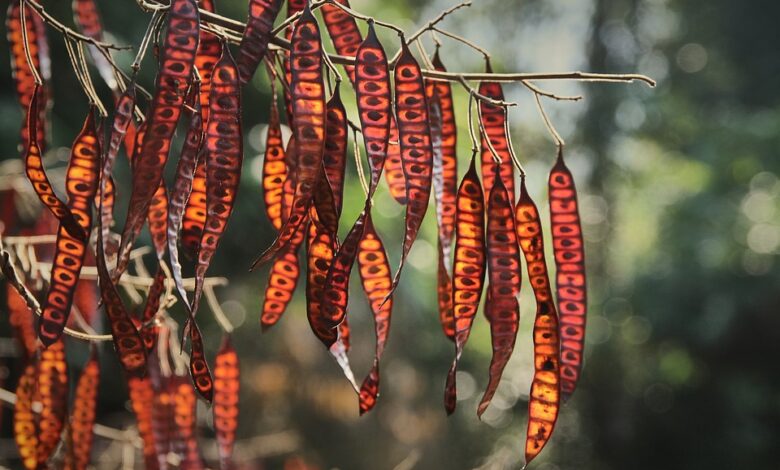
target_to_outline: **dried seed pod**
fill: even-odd
[[[175,375],[170,377],[169,388],[172,401],[173,419],[175,426],[175,430],[172,434],[171,446],[174,453],[178,454],[181,460],[181,468],[192,469],[192,470],[204,468],[196,437],[196,423],[197,419],[196,412],[197,399],[191,383],[187,380],[186,376]]]
[[[59,443],[67,415],[67,403],[69,390],[67,364],[65,358],[65,348],[63,340],[60,339],[41,351],[38,365],[37,386],[37,391],[41,404],[37,453],[38,464],[43,465],[47,462]]]
[[[292,298],[297,285],[300,272],[298,251],[306,236],[307,225],[303,225],[290,243],[277,254],[269,274],[268,283],[265,291],[261,317],[262,330],[265,331],[277,323],[284,313]]]
[[[371,369],[362,383],[359,398],[359,406],[361,414],[369,411],[375,406],[379,391],[380,380],[379,363],[388,338],[393,304],[392,299],[384,300],[389,293],[392,285],[391,270],[386,252],[381,239],[375,229],[369,212],[366,217],[366,221],[363,236],[359,244],[357,258],[363,289],[370,303],[374,318],[376,339],[374,361]]]
[[[485,207],[482,189],[476,170],[474,156],[472,156],[471,164],[460,185],[457,196],[457,205],[455,239],[455,250],[453,266],[453,308],[455,323],[455,357],[447,377],[444,403],[448,414],[454,412],[457,397],[455,377],[459,360],[470,333],[471,327],[478,308],[483,287],[486,267],[485,254]]]
[[[216,357],[213,412],[214,416],[214,425],[217,441],[221,468],[226,470],[230,468],[238,423],[239,411],[240,372],[238,356],[230,341],[229,335],[225,335]]]
[[[535,370],[530,392],[527,435],[525,447],[526,466],[538,455],[551,437],[559,413],[561,394],[560,346],[559,341],[558,320],[550,286],[544,252],[542,228],[537,208],[527,192],[524,179],[521,182],[521,193],[516,209],[517,234],[527,263],[527,270],[536,300],[537,309],[533,328],[534,362]]]
[[[399,204],[404,205],[407,203],[407,185],[402,164],[398,130],[395,116],[391,115],[390,125],[390,129],[387,154],[384,165],[384,172],[386,181],[391,195]]]
[[[97,7],[94,0],[73,0],[72,8],[74,13],[74,21],[77,25],[80,31],[86,36],[98,41],[103,41],[103,25]],[[114,74],[114,70],[112,66],[103,54],[93,44],[88,44],[90,55],[102,79],[117,96],[120,92]]]
[[[490,324],[492,349],[492,356],[489,371],[489,381],[478,407],[477,415],[481,416],[487,408],[498,386],[504,369],[513,351],[519,326],[519,306],[517,298],[520,293],[521,279],[521,268],[519,254],[518,239],[512,207],[513,203],[501,179],[497,178],[489,196],[487,214],[488,295],[485,306],[485,314]],[[495,171],[500,171],[496,166]]]
[[[579,214],[576,189],[572,175],[564,161],[562,151],[559,150],[558,159],[549,176],[549,198],[554,255],[556,266],[556,287],[561,329],[560,333],[561,347],[561,391],[564,402],[574,393],[581,371],[583,359],[587,306],[586,275],[584,261],[584,248],[581,223]]]
[[[326,117],[327,121],[325,146],[323,156],[323,168],[333,196],[333,202],[338,217],[341,213],[343,203],[344,181],[346,165],[348,140],[346,111],[341,99],[339,86],[338,85],[327,104]]]
[[[514,169],[510,151],[509,137],[507,132],[507,121],[506,108],[492,104],[480,99],[479,106],[479,117],[484,133],[480,133],[481,141],[481,151],[482,173],[485,197],[487,197],[494,184],[495,174],[494,169],[495,159],[488,143],[488,138],[493,149],[501,160],[500,169],[500,175],[512,201],[514,201]],[[479,87],[479,94],[496,100],[503,101],[504,97],[501,84],[497,82],[482,82]],[[486,73],[493,73],[489,61],[486,67]]]
[[[23,373],[18,382],[16,390],[16,402],[14,409],[13,428],[15,441],[24,467],[29,470],[34,470],[38,468],[37,450],[38,446],[38,427],[37,418],[33,411],[33,405],[38,374],[38,366],[37,361],[34,357],[26,366]]]
[[[242,37],[238,62],[241,83],[247,83],[252,77],[258,65],[262,60],[266,53],[267,48],[274,22],[282,4],[282,0],[249,0],[249,13],[244,32]]]
[[[335,49],[339,55],[354,57],[361,43],[361,34],[354,18],[337,6],[329,4],[324,4],[321,9],[324,20]],[[355,66],[349,65],[345,65],[344,67],[352,83],[355,84]],[[335,0],[340,4],[350,9],[349,0]]]
[[[98,391],[100,379],[100,368],[94,347],[92,353],[82,372],[76,387],[69,428],[69,441],[72,448],[72,461],[65,467],[77,470],[82,470],[86,469],[90,461],[93,437],[93,429],[95,421]]]
[[[130,377],[127,382],[131,407],[136,416],[138,432],[143,445],[142,450],[146,470],[157,470],[159,466],[156,455],[156,450],[152,422],[152,412],[154,396],[154,391],[150,380],[136,377]]]
[[[323,292],[329,268],[333,264],[333,259],[338,248],[334,236],[327,231],[320,229],[313,223],[309,230],[307,249],[307,272],[306,287],[307,317],[311,328],[315,335],[319,339],[327,346],[335,343],[338,339],[338,332],[329,327],[321,310]]]
[[[263,174],[262,181],[266,214],[274,227],[277,231],[281,229],[283,221],[283,191],[288,172],[285,160],[285,151],[283,142],[278,110],[276,102],[276,95],[274,94],[271,101],[271,108],[269,122],[266,137],[266,145],[263,162]]]
[[[196,322],[192,321],[190,324],[190,330],[191,349],[189,369],[195,388],[199,393],[207,402],[211,403],[213,396],[213,378],[206,360],[202,336],[199,328]]]

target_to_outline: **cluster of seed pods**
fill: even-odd
[[[361,415],[376,407],[380,388],[380,364],[389,336],[394,293],[434,195],[437,229],[437,311],[444,335],[454,344],[454,358],[445,382],[445,411],[454,413],[457,401],[456,373],[484,294],[484,312],[490,327],[492,350],[488,383],[476,412],[481,416],[488,408],[513,350],[519,329],[519,301],[523,258],[537,306],[533,329],[534,371],[530,394],[525,454],[527,463],[536,458],[551,437],[561,404],[573,394],[582,369],[586,305],[583,239],[573,178],[560,153],[548,180],[556,288],[553,296],[546,264],[540,215],[527,190],[522,169],[519,200],[515,199],[515,164],[502,87],[498,82],[482,81],[477,92],[480,141],[459,184],[454,92],[447,81],[428,78],[402,35],[400,57],[391,65],[371,19],[364,39],[347,0],[319,4],[325,28],[321,28],[309,1],[287,1],[289,51],[277,73],[270,44],[280,45],[273,30],[283,0],[250,0],[236,61],[216,30],[203,28],[216,9],[213,0],[171,0],[158,51],[159,70],[145,119],[137,123],[136,83],[125,83],[99,48],[90,47],[91,58],[115,97],[106,144],[93,106],[73,146],[66,176],[66,201],[57,197],[43,165],[48,99],[48,48],[41,17],[22,3],[12,1],[7,19],[16,92],[26,118],[20,137],[25,170],[37,196],[58,224],[49,285],[37,327],[42,349],[35,341],[32,312],[15,290],[8,289],[10,319],[23,347],[26,366],[18,383],[14,433],[25,468],[44,466],[56,448],[68,417],[68,388],[63,339],[92,230],[92,204],[97,206],[96,264],[103,305],[137,420],[146,468],[167,468],[168,453],[177,454],[186,468],[204,468],[198,449],[195,413],[196,393],[212,404],[221,469],[230,467],[238,427],[239,357],[226,334],[211,371],[202,333],[196,318],[209,269],[236,204],[244,160],[240,87],[249,85],[261,62],[267,62],[273,94],[262,166],[263,210],[278,236],[252,265],[271,264],[259,319],[264,331],[279,322],[291,303],[301,274],[301,248],[304,256],[307,319],[314,334],[331,353],[356,391]],[[65,458],[69,468],[86,468],[90,458],[100,370],[94,350],[75,387]],[[376,339],[372,366],[359,386],[350,367],[349,286],[355,263],[374,322]],[[118,288],[134,242],[147,223],[159,264],[139,315],[130,313]],[[342,241],[339,236],[351,128],[361,133],[369,172],[363,209]],[[393,274],[385,245],[372,217],[373,200],[385,172],[388,193],[406,208],[399,265]],[[169,351],[173,333],[158,320],[168,301],[166,297],[167,266],[187,315],[181,338],[189,338],[189,367],[179,367]],[[132,164],[132,193],[118,248],[111,244],[116,185],[112,170],[123,143]],[[354,91],[359,125],[353,124],[342,100],[340,78],[333,86],[321,35],[326,30],[338,55],[355,58],[344,67]],[[95,0],[73,0],[76,26],[97,44],[103,41],[103,29]],[[172,185],[166,184],[164,170],[180,120],[186,128]],[[185,286],[180,250],[194,263],[194,291],[191,299]],[[284,87],[285,122],[276,107],[276,79]],[[446,72],[437,48],[430,62],[437,72]],[[33,401],[41,401],[41,414],[33,413]],[[285,143],[282,123],[292,130]]]

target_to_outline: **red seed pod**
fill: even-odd
[[[584,246],[575,185],[572,175],[565,163],[560,149],[558,159],[549,176],[549,198],[554,257],[556,265],[556,289],[561,327],[561,390],[564,404],[574,392],[581,372],[583,360],[587,305],[586,274],[584,260]]]
[[[268,284],[265,291],[261,319],[262,328],[264,332],[277,323],[284,313],[292,298],[298,282],[300,271],[298,251],[306,236],[306,225],[302,225],[292,241],[284,248],[278,254],[269,273]]]
[[[319,27],[308,6],[298,21],[292,36],[291,67],[291,80],[290,85],[294,109],[292,123],[296,144],[297,162],[295,198],[291,208],[290,215],[273,244],[252,264],[253,268],[272,259],[278,250],[290,242],[295,234],[298,226],[306,219],[312,203],[314,190],[320,175],[326,128],[326,110],[322,66],[322,47]]]
[[[407,47],[405,41],[402,41],[402,53],[395,67],[395,97],[402,162],[407,185],[407,200],[404,238],[399,266],[394,278],[391,293],[397,287],[405,261],[416,239],[427,209],[431,193],[433,155],[427,105],[422,74],[418,63]]]
[[[169,469],[168,456],[173,450],[173,441],[179,435],[175,428],[174,405],[174,397],[170,386],[171,376],[164,376],[158,371],[154,371],[150,370],[150,377],[160,376],[158,378],[151,380],[152,384],[153,392],[151,407],[151,428],[154,439],[155,453],[158,468],[163,469]],[[150,363],[155,363],[161,358],[155,357]],[[169,360],[165,358],[161,360]]]
[[[332,329],[336,329],[346,316],[348,303],[349,283],[352,267],[357,256],[358,247],[364,231],[367,211],[365,209],[360,215],[336,254],[329,268],[323,288],[321,310],[323,323]],[[332,343],[325,345],[330,347]]]
[[[67,416],[68,384],[68,375],[64,342],[60,339],[41,351],[38,366],[37,391],[41,404],[37,453],[37,458],[40,466],[46,463],[60,442],[62,430]]]
[[[533,288],[537,307],[533,333],[535,371],[530,391],[527,435],[525,447],[526,466],[538,455],[550,439],[556,423],[560,406],[561,377],[558,320],[550,286],[544,252],[542,228],[537,208],[527,192],[524,179],[521,182],[521,192],[516,209],[517,234],[525,256],[530,283]]]
[[[348,140],[346,111],[342,102],[340,94],[340,88],[338,84],[327,105],[326,112],[326,137],[323,156],[323,167],[332,192],[336,213],[340,216],[343,203],[344,181],[347,156],[347,150]]]
[[[40,200],[60,222],[70,236],[82,240],[86,239],[86,232],[76,220],[67,204],[57,197],[54,191],[43,166],[40,141],[38,130],[39,113],[38,109],[39,93],[34,92],[27,111],[27,128],[29,137],[25,150],[25,168],[26,174]]]
[[[485,252],[485,207],[481,185],[477,175],[474,156],[472,156],[470,166],[462,181],[457,194],[457,202],[454,261],[453,266],[453,308],[455,323],[455,341],[456,351],[455,358],[448,374],[445,392],[445,408],[450,415],[454,410],[456,405],[456,385],[455,378],[458,362],[470,333],[471,327],[478,308],[483,287],[486,267]]]
[[[361,414],[369,411],[375,406],[379,391],[380,380],[379,363],[388,338],[392,311],[392,298],[383,301],[390,293],[392,283],[391,270],[386,252],[381,239],[375,229],[369,212],[366,217],[366,222],[363,237],[359,244],[358,251],[358,263],[363,289],[370,303],[374,318],[376,339],[374,361],[370,371],[362,383],[359,396],[359,406]]]
[[[439,236],[447,266],[450,259],[451,244],[454,231],[456,210],[457,176],[457,126],[455,118],[451,86],[449,82],[429,80],[426,84],[426,95],[429,100],[429,108],[433,109],[431,101],[437,102],[440,115],[439,140],[437,144],[434,136],[433,184],[436,197],[439,228]],[[432,61],[436,71],[447,72],[439,57],[438,47]],[[432,136],[434,133],[432,124]]]
[[[207,199],[206,188],[206,160],[205,151],[198,151],[197,156],[196,168],[191,190],[183,216],[181,242],[182,248],[187,256],[191,258],[196,258],[200,247],[199,245],[206,219],[206,203]]]
[[[453,295],[452,284],[452,280],[448,271],[440,244],[438,250],[437,288],[438,296],[439,318],[442,329],[446,337],[454,342],[455,340],[455,320],[453,310],[452,293]]]
[[[404,205],[407,203],[406,187],[406,178],[404,174],[399,141],[398,129],[395,117],[391,115],[390,126],[390,130],[387,154],[384,165],[384,172],[390,193],[398,203]]]
[[[289,18],[303,11],[308,4],[308,0],[287,0],[287,6],[286,17]],[[283,96],[285,103],[288,123],[293,123],[293,113],[291,92],[291,87],[285,87]],[[292,54],[288,57],[283,57],[284,79],[287,84],[292,84]],[[294,33],[294,28],[301,19],[299,18],[288,25],[285,31],[285,38],[290,42]]]
[[[158,462],[156,456],[154,435],[152,431],[152,412],[154,396],[154,391],[150,379],[143,379],[131,376],[128,380],[128,388],[131,407],[136,416],[138,433],[143,444],[142,451],[146,470],[154,470],[159,468]]]
[[[6,298],[9,317],[8,318],[9,323],[14,329],[16,338],[21,346],[24,353],[22,356],[26,358],[31,358],[37,350],[37,335],[34,323],[34,314],[19,293],[10,284],[6,284]]]
[[[98,235],[96,263],[101,291],[101,296],[111,329],[114,346],[124,370],[131,377],[141,377],[145,376],[147,363],[146,350],[141,337],[125,307],[115,285],[113,283],[106,262],[102,233],[98,230]]]
[[[189,127],[177,166],[176,176],[172,190],[169,195],[167,226],[167,239],[169,258],[173,277],[180,296],[184,303],[188,304],[187,294],[183,285],[182,270],[179,258],[178,243],[179,231],[182,226],[182,218],[185,212],[188,198],[193,189],[198,153],[203,140],[202,122],[202,113],[197,81],[191,89],[188,101],[192,106],[192,110],[185,109],[185,113],[189,118]]]
[[[249,0],[249,13],[242,39],[238,59],[238,67],[242,84],[247,83],[252,77],[258,65],[265,56],[273,25],[281,6],[282,0]]]
[[[171,445],[172,451],[180,456],[181,462],[181,468],[193,470],[204,468],[196,437],[196,423],[197,419],[196,412],[197,399],[191,383],[187,380],[186,376],[174,375],[169,379],[169,388],[171,396],[175,430],[172,434]]]
[[[62,223],[58,231],[55,254],[50,279],[50,286],[39,324],[39,336],[44,346],[49,346],[60,337],[68,319],[73,301],[74,290],[78,281],[87,246],[86,241],[71,236]],[[90,109],[82,130],[74,142],[66,176],[66,189],[68,196],[68,207],[84,233],[89,233],[92,225],[92,205],[98,188],[100,155],[100,149],[94,115],[94,110]]]
[[[209,113],[209,98],[210,94],[213,70],[222,53],[222,46],[219,38],[211,33],[201,28],[199,32],[199,43],[195,58],[195,65],[200,76],[200,87],[199,96],[200,108],[204,125],[208,123]],[[214,13],[215,7],[213,0],[200,0],[200,9]]]
[[[112,176],[114,163],[120,147],[124,141],[133,122],[133,112],[136,98],[135,85],[131,83],[117,101],[114,114],[108,148],[104,152],[101,169],[101,179],[106,179],[106,191],[103,198],[102,209],[99,217],[104,240],[108,240],[111,226],[113,222],[113,198],[109,199],[109,194],[112,193],[113,183]],[[96,203],[100,206],[99,197]]]
[[[38,372],[37,358],[33,358],[26,366],[23,373],[18,382],[16,390],[16,402],[13,415],[13,426],[14,438],[24,467],[28,470],[37,470],[38,466],[37,450],[38,446],[38,420],[36,415],[33,411],[33,404],[36,391]]]
[[[266,214],[277,232],[282,227],[283,213],[282,209],[283,199],[283,190],[287,176],[288,169],[285,163],[285,154],[275,92],[272,98],[269,122],[266,137],[266,146],[263,163],[263,189]]]
[[[214,423],[221,469],[231,469],[233,449],[238,425],[239,408],[240,372],[238,356],[230,341],[229,335],[225,335],[216,357],[213,407]]]
[[[386,54],[375,33],[373,22],[369,22],[368,34],[356,53],[355,83],[357,102],[363,136],[365,142],[367,155],[371,168],[371,177],[369,193],[369,199],[373,195],[382,173],[388,150],[388,144],[392,111],[390,76]]]
[[[165,184],[162,181],[151,201],[148,214],[148,222],[153,244],[158,260],[163,260],[165,255],[165,250],[167,246],[167,230],[168,208],[168,197]]]
[[[493,154],[488,143],[488,139],[497,154],[501,159],[500,172],[502,180],[509,194],[511,200],[514,201],[514,169],[510,151],[509,137],[507,129],[507,121],[506,108],[488,103],[480,99],[479,106],[479,118],[485,133],[480,132],[481,142],[481,151],[482,173],[485,195],[487,197],[494,184],[495,174],[495,162]],[[497,82],[481,82],[478,93],[493,99],[503,101],[504,96],[501,84]],[[486,67],[486,73],[493,73],[489,61]]]
[[[321,7],[322,15],[335,49],[339,55],[354,57],[361,43],[361,34],[354,18],[336,5],[326,4]],[[355,67],[351,65],[345,65],[344,67],[353,85],[355,84]],[[335,0],[340,4],[350,9],[349,0]]]
[[[199,393],[207,402],[211,403],[213,396],[213,379],[205,355],[202,336],[199,328],[196,322],[192,321],[189,328],[190,332],[191,346],[190,365],[189,363],[190,372],[195,388]]]
[[[86,36],[98,41],[103,41],[103,27],[99,12],[94,0],[73,0],[72,8],[74,13],[74,22],[82,33]],[[104,55],[92,44],[88,44],[90,55],[101,77],[113,92],[118,96],[119,90],[113,68]]]
[[[340,215],[339,210],[336,206],[335,197],[325,169],[323,161],[320,178],[315,188],[314,195],[314,202],[313,206],[310,210],[310,217],[313,223],[320,226],[324,229],[335,235],[338,231]]]
[[[160,69],[157,77],[155,94],[151,104],[147,122],[148,131],[144,136],[139,154],[135,156],[131,197],[126,220],[122,235],[116,269],[116,276],[121,275],[127,267],[130,252],[146,217],[151,200],[160,183],[170,148],[187,92],[190,87],[195,57],[199,42],[199,16],[196,0],[172,0],[168,13],[168,26],[160,56]]]
[[[322,314],[321,307],[323,291],[329,268],[332,264],[337,248],[337,244],[333,235],[327,231],[319,229],[315,224],[310,224],[307,247],[307,272],[306,287],[307,317],[311,328],[315,335],[319,339],[327,346],[335,343],[338,339],[338,332],[328,326]]]
[[[38,146],[43,147],[45,142],[46,120],[46,113],[48,102],[48,92],[42,87],[37,86],[32,72],[28,63],[22,27],[20,2],[10,1],[6,19],[7,35],[11,53],[11,65],[18,102],[25,113],[29,108],[33,97],[37,97],[39,102],[34,122],[38,139]],[[43,79],[47,80],[50,76],[50,62],[45,27],[41,18],[33,8],[24,8],[25,17],[27,42],[26,47],[33,65],[41,74]],[[28,144],[29,127],[23,126],[21,133],[21,147],[23,148]],[[24,121],[29,122],[29,114]]]
[[[223,44],[223,56],[214,68],[210,102],[210,116],[204,145],[206,153],[207,187],[207,217],[200,243],[196,273],[195,290],[191,307],[191,317],[195,316],[201,296],[204,278],[233,209],[240,180],[243,157],[243,143],[240,117],[241,109],[240,91],[238,79],[238,70],[226,44]]]
[[[165,284],[166,276],[164,270],[159,267],[154,277],[152,285],[150,286],[143,312],[141,318],[141,324],[145,325],[153,320],[160,308],[161,300],[162,296],[165,291]],[[143,328],[140,332],[146,350],[150,353],[156,344],[159,328],[156,326],[149,326]]]
[[[72,461],[65,467],[77,470],[85,470],[90,461],[93,437],[93,429],[95,421],[98,391],[100,379],[100,367],[94,347],[92,353],[82,372],[76,387],[69,428],[69,441],[72,448]]]
[[[492,355],[489,371],[489,381],[478,407],[477,413],[480,418],[488,406],[498,386],[504,369],[513,351],[519,326],[519,306],[517,298],[520,294],[521,278],[521,270],[518,241],[511,199],[500,177],[492,188],[489,196],[487,214],[487,246],[489,293],[485,306],[485,314],[490,324],[491,331]]]

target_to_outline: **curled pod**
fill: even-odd
[[[330,37],[337,53],[344,56],[354,57],[362,41],[360,32],[354,18],[336,5],[324,4],[321,8],[322,14]],[[345,65],[344,67],[353,85],[355,84],[355,66],[351,65]],[[336,2],[350,9],[350,4],[348,0],[336,0]]]
[[[549,176],[549,198],[554,257],[556,265],[556,291],[560,315],[561,365],[561,391],[564,403],[574,393],[582,369],[586,323],[587,303],[586,276],[584,260],[584,246],[582,234],[581,220],[579,214],[576,189],[572,175],[564,161],[562,152],[559,148],[558,158]]]
[[[87,250],[87,241],[72,236],[61,221],[58,231],[48,293],[39,323],[39,337],[45,346],[51,345],[61,337],[69,316],[76,287]],[[100,149],[94,113],[91,108],[81,131],[74,142],[66,175],[66,190],[68,197],[68,207],[83,233],[89,233],[92,225],[92,207],[98,187],[100,169]]]
[[[401,158],[406,184],[407,201],[405,219],[405,229],[400,262],[394,278],[391,293],[397,287],[405,261],[416,239],[427,209],[431,193],[433,156],[428,110],[422,73],[418,63],[406,45],[406,41],[402,41],[402,53],[395,67],[395,98],[401,153]]]
[[[201,238],[195,277],[195,289],[191,306],[191,318],[196,315],[203,287],[203,280],[226,227],[234,206],[240,181],[243,158],[243,142],[240,116],[241,110],[241,101],[237,67],[226,44],[223,44],[223,55],[214,68],[211,93],[209,103],[210,115],[204,143],[206,159],[207,183],[207,217]]]
[[[388,150],[388,145],[392,112],[390,76],[386,54],[376,35],[373,22],[369,22],[368,34],[356,53],[355,81],[357,105],[368,159],[371,167],[371,177],[368,199],[372,197],[381,176]]]
[[[452,297],[455,326],[455,357],[448,374],[445,389],[445,408],[449,414],[454,413],[457,398],[455,377],[459,360],[470,333],[471,327],[478,308],[484,284],[486,266],[485,245],[485,207],[482,188],[477,175],[474,156],[472,156],[471,163],[460,185],[457,196],[457,204],[453,269]]]
[[[488,295],[485,305],[485,314],[490,324],[492,351],[492,356],[489,371],[489,381],[478,407],[477,413],[480,418],[489,405],[498,386],[504,369],[512,354],[518,332],[520,312],[517,298],[520,293],[521,279],[521,269],[517,236],[511,198],[499,177],[490,191],[487,212],[487,233]]]
[[[241,83],[247,83],[252,77],[257,67],[262,60],[266,53],[268,44],[271,38],[271,32],[274,22],[282,4],[282,0],[249,0],[249,14],[241,42],[238,60],[238,65]]]
[[[238,424],[239,410],[240,372],[238,356],[231,343],[230,338],[226,335],[223,339],[222,344],[216,356],[213,411],[214,417],[214,424],[221,469],[230,469]]]
[[[252,264],[253,268],[272,259],[278,250],[287,245],[294,236],[298,228],[307,218],[313,200],[314,190],[320,176],[326,129],[326,108],[322,66],[322,47],[319,26],[307,5],[296,25],[291,40],[292,48],[290,61],[291,67],[291,77],[290,86],[293,109],[292,127],[296,145],[297,160],[296,165],[295,197],[290,210],[290,214],[274,243]]]
[[[168,157],[172,140],[192,78],[195,58],[199,42],[199,15],[196,0],[172,0],[168,12],[167,30],[164,38],[159,60],[160,66],[156,81],[156,87],[146,122],[149,132],[145,133],[140,150],[134,158],[134,167],[130,202],[120,244],[115,277],[121,275],[128,265],[130,252],[144,222],[153,196],[159,186]]]
[[[35,396],[38,373],[38,366],[36,358],[33,358],[26,366],[18,382],[16,390],[16,402],[13,415],[13,426],[14,438],[24,467],[28,470],[34,470],[38,468],[37,449],[39,445],[38,440],[38,425],[36,415],[33,411],[33,404]]]
[[[359,244],[357,257],[362,287],[369,301],[373,313],[376,339],[374,359],[372,367],[361,385],[359,397],[359,408],[361,414],[368,412],[375,406],[379,391],[380,381],[379,364],[388,338],[393,304],[391,297],[386,303],[384,299],[389,295],[392,283],[391,270],[383,243],[375,229],[369,212],[366,217],[366,222],[363,236]]]
[[[512,201],[514,201],[514,169],[511,154],[507,123],[506,107],[494,105],[481,99],[478,108],[481,127],[485,131],[480,133],[481,143],[481,154],[482,174],[486,198],[494,185],[495,175],[494,169],[495,161],[493,149],[501,160],[499,173]],[[497,82],[481,82],[478,90],[481,95],[503,102],[504,98],[502,86]],[[486,73],[493,73],[489,61],[486,67]]]
[[[515,213],[517,233],[527,264],[529,279],[534,292],[537,307],[533,331],[534,359],[534,374],[529,395],[529,405],[527,434],[525,446],[526,466],[539,454],[551,437],[559,413],[561,394],[561,373],[558,319],[551,291],[544,252],[542,228],[537,208],[527,191],[524,178],[521,183],[521,194],[517,204]]]
[[[95,422],[98,391],[100,379],[100,368],[95,349],[93,348],[90,358],[86,364],[77,383],[69,427],[69,441],[72,447],[72,463],[66,467],[76,470],[82,470],[86,469],[90,461],[93,437],[93,429]]]

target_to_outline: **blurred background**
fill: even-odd
[[[466,37],[491,51],[495,71],[550,72],[574,70],[647,74],[659,82],[654,90],[642,84],[538,82],[547,90],[586,97],[581,103],[544,102],[567,146],[566,155],[580,191],[589,280],[589,305],[585,369],[576,395],[562,410],[553,440],[532,466],[540,470],[587,469],[635,469],[776,468],[780,459],[780,269],[780,93],[779,2],[768,0],[525,0],[521,1],[473,0],[473,6],[449,17],[440,27]],[[284,318],[271,331],[261,335],[258,318],[269,267],[248,273],[249,260],[271,243],[275,233],[263,213],[260,175],[270,97],[266,75],[259,71],[244,93],[245,162],[239,202],[209,273],[230,278],[230,286],[217,291],[225,312],[237,328],[233,340],[241,358],[242,384],[237,467],[251,469],[494,469],[521,468],[532,366],[531,331],[534,309],[530,286],[523,285],[519,341],[494,400],[480,423],[475,408],[486,382],[491,352],[488,324],[480,312],[461,363],[458,410],[448,419],[442,405],[444,380],[453,355],[453,345],[442,335],[436,307],[435,218],[430,212],[397,291],[388,348],[382,363],[382,393],[375,411],[359,418],[357,398],[307,324],[302,282]],[[546,217],[546,181],[556,153],[529,92],[518,84],[506,84],[507,100],[520,104],[509,112],[514,145],[529,174],[529,189]],[[52,151],[63,158],[51,167],[64,167],[68,149],[86,113],[88,104],[71,70],[62,40],[49,28],[53,72]],[[355,10],[395,23],[410,32],[453,4],[452,0],[416,1],[352,0]],[[98,422],[118,428],[132,425],[123,378],[110,347],[104,355]],[[13,90],[6,45],[0,49],[0,159],[15,160],[21,114]],[[118,44],[138,44],[149,18],[132,0],[98,0],[106,29]],[[373,361],[373,322],[358,283],[353,283],[350,312],[354,346],[349,356],[359,382]],[[382,184],[376,199],[375,222],[396,267],[400,249],[403,213]],[[451,71],[482,71],[481,55],[445,39],[441,58]],[[347,230],[363,205],[363,194],[350,159],[342,230]],[[466,124],[467,92],[453,85],[459,126],[460,177],[470,156]],[[0,460],[13,469],[18,467],[7,409],[3,414]],[[211,358],[219,345],[220,329],[204,306],[201,325]],[[119,468],[111,443],[98,438],[93,456],[102,468]],[[200,404],[200,427],[204,455],[215,456],[209,412]],[[244,20],[247,0],[218,0],[219,13]],[[44,2],[54,16],[71,26],[70,2]],[[155,66],[148,56],[139,81],[151,88]],[[397,35],[383,29],[379,35],[389,52],[398,49]],[[6,358],[7,384],[18,374],[12,358]],[[87,355],[71,355],[73,379]],[[119,52],[116,57],[125,67],[133,60],[132,52]],[[118,178],[128,184],[127,163],[120,164]],[[122,220],[128,194],[122,194],[117,219]],[[107,104],[111,94],[93,73]],[[348,98],[350,118],[357,122],[353,97]]]

